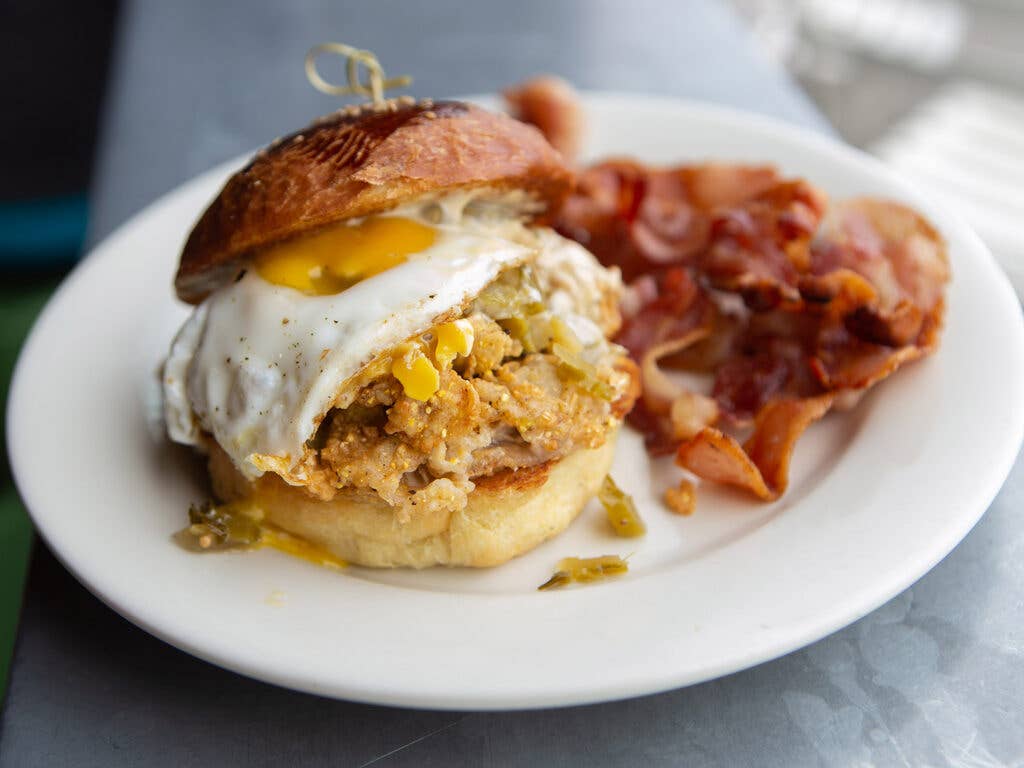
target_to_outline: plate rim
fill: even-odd
[[[39,496],[16,437],[23,428],[19,405],[28,394],[24,391],[44,321],[76,286],[139,220],[203,184],[242,162],[236,157],[189,179],[142,208],[96,245],[66,277],[40,313],[20,351],[12,379],[7,408],[7,443],[14,480],[38,531],[56,557],[91,592],[111,608],[151,634],[191,654],[244,675],[292,689],[370,703],[443,709],[516,709],[584,704],[656,693],[712,679],[777,658],[847,626],[910,586],[942,559],[966,536],[991,504],[1015,462],[1024,434],[1024,417],[1001,435],[999,460],[991,462],[983,484],[975,489],[972,514],[959,516],[922,558],[883,588],[874,587],[875,596],[847,606],[840,614],[794,635],[790,633],[772,645],[697,672],[673,675],[659,674],[657,683],[646,681],[590,686],[588,694],[555,692],[547,696],[531,696],[521,700],[500,697],[476,699],[454,694],[415,695],[358,685],[317,685],[282,674],[272,674],[197,646],[180,633],[169,631],[96,588],[72,553],[59,546],[34,510]],[[1000,303],[1013,302],[1019,320],[1022,311],[1007,278],[987,248],[963,219],[867,154],[813,130],[757,113],[673,97],[603,91],[582,91],[586,102],[643,102],[654,108],[680,109],[719,121],[743,120],[771,138],[778,135],[814,145],[822,151],[864,164],[898,189],[910,190],[916,196],[928,199],[930,209],[942,213],[946,229],[955,229],[977,255],[984,254],[984,268],[999,286]],[[1024,370],[1024,354],[1016,354],[1017,376]],[[1016,333],[1018,340],[1024,339],[1024,322],[1017,322]],[[482,101],[494,98],[477,96],[470,99]],[[1024,398],[1024,393],[1017,396],[1018,405]]]

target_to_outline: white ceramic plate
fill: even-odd
[[[764,506],[735,493],[701,489],[698,512],[690,518],[673,517],[657,501],[675,470],[648,461],[635,434],[621,438],[614,474],[638,502],[651,530],[643,540],[615,539],[592,505],[565,534],[512,563],[490,571],[451,570],[331,572],[268,550],[242,555],[193,555],[171,543],[190,502],[203,499],[202,472],[189,454],[165,443],[154,388],[156,367],[187,310],[172,297],[170,283],[183,237],[230,170],[227,165],[200,176],[152,205],[110,237],[67,279],[38,322],[21,356],[8,409],[10,450],[18,484],[40,533],[77,577],[119,613],[171,644],[213,663],[284,686],[336,697],[397,705],[446,708],[509,708],[575,704],[646,694],[702,681],[779,656],[842,627],[907,587],[954,547],[979,518],[1003,482],[1020,444],[1024,422],[1024,327],[1017,298],[973,232],[864,155],[807,132],[751,115],[681,102],[622,95],[589,95],[591,156],[625,153],[660,162],[713,158],[777,163],[785,172],[807,176],[834,196],[873,193],[907,201],[929,215],[948,239],[954,273],[944,339],[938,355],[900,371],[848,414],[831,416],[808,432],[797,448],[790,490],[781,502]],[[630,574],[614,583],[542,593],[535,592],[562,556],[630,554]]]

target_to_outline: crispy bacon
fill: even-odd
[[[935,313],[941,302],[944,286],[950,276],[942,238],[920,214],[898,203],[860,198],[843,202],[833,207],[823,225],[821,233],[811,247],[811,271],[817,276],[829,276],[851,272],[863,278],[875,292],[873,296],[864,295],[864,301],[850,308],[845,324],[853,335],[868,342],[894,347],[899,347],[914,343],[930,315]],[[844,284],[851,284],[853,277],[847,277]]]
[[[799,353],[792,356],[777,356],[767,352],[751,355],[733,357],[722,364],[716,372],[712,394],[723,414],[728,415],[733,423],[742,424],[749,422],[768,401],[781,394],[795,375],[794,367],[803,363]]]
[[[802,180],[781,182],[738,205],[719,208],[713,213],[709,246],[700,259],[699,268],[715,288],[740,293],[750,308],[759,311],[775,308],[784,300],[793,301],[799,299],[798,276],[810,266],[807,247],[818,226],[825,209],[825,194]]]
[[[802,179],[782,179],[773,168],[711,164],[657,169],[619,158],[581,171],[578,188],[555,217],[557,229],[588,247],[605,264],[619,266],[628,284],[623,326],[618,338],[641,368],[644,392],[629,418],[653,453],[676,452],[676,462],[706,480],[740,486],[766,501],[784,493],[792,449],[805,428],[834,406],[843,407],[904,364],[935,350],[941,329],[948,267],[942,238],[924,218],[902,204],[865,198],[827,205],[824,193]],[[710,397],[685,390],[664,368],[712,374]],[[723,429],[753,424],[753,433],[743,445]]]
[[[646,448],[649,454],[653,456],[662,456],[671,454],[678,448],[679,440],[674,437],[670,422],[664,414],[657,414],[650,411],[641,397],[636,402],[628,417],[629,424],[643,436]]]
[[[584,126],[584,114],[578,97],[573,87],[561,78],[550,76],[539,76],[506,90],[503,94],[516,118],[536,126],[553,146],[569,160],[573,160],[581,148]]]
[[[602,163],[582,172],[577,193],[566,202],[556,224],[564,233],[582,242],[605,263],[619,266],[627,282],[658,268],[676,265],[696,268],[716,288],[741,292],[756,309],[777,305],[781,297],[798,298],[797,277],[807,266],[807,245],[816,230],[825,208],[825,195],[805,181],[781,181],[774,169],[713,164],[666,170],[647,170],[631,161],[619,160]]]
[[[704,479],[734,485],[748,490],[761,499],[768,501],[776,499],[784,493],[788,484],[789,464],[796,441],[809,425],[824,415],[831,407],[834,395],[828,394],[812,398],[774,400],[758,412],[753,433],[742,446],[732,437],[714,428],[706,428],[692,439],[681,444],[676,454],[676,463]]]
[[[670,268],[656,281],[646,284],[636,293],[647,300],[631,316],[627,316],[617,339],[640,365],[643,407],[634,409],[629,418],[632,424],[644,434],[649,449],[657,453],[670,453],[686,429],[674,428],[670,416],[674,402],[690,394],[672,380],[659,367],[662,358],[684,350],[708,336],[713,326],[714,306],[688,273],[680,268]],[[676,406],[677,423],[693,425],[697,413],[713,422],[717,417],[717,407],[713,414],[706,404],[689,401],[694,407],[684,413],[684,405]]]
[[[677,449],[676,464],[689,470],[702,479],[717,483],[732,485],[748,490],[762,500],[772,500],[774,493],[767,485],[761,472],[737,440],[712,427],[707,427],[691,440],[683,443]]]
[[[630,317],[625,318],[617,338],[618,342],[627,348],[635,360],[640,361],[649,348],[690,334],[693,330],[711,325],[714,306],[689,272],[680,268],[671,268],[661,274],[646,302]]]

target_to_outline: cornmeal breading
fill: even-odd
[[[612,402],[583,390],[564,371],[560,359],[549,353],[522,354],[522,346],[491,319],[478,314],[471,317],[475,339],[472,353],[455,367],[441,371],[439,389],[426,402],[412,398],[386,369],[375,367],[380,376],[364,383],[347,408],[331,411],[317,436],[316,447],[301,463],[308,492],[326,501],[342,490],[370,490],[394,507],[401,517],[444,506],[455,510],[464,506],[474,478],[504,470],[535,466],[582,448],[601,447],[614,421]],[[619,393],[628,395],[629,376],[614,369],[619,356],[610,348],[607,363],[599,368],[599,377]]]

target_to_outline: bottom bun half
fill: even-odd
[[[342,492],[329,502],[311,498],[300,488],[290,486],[275,475],[267,474],[254,483],[244,479],[221,450],[211,452],[209,467],[215,495],[224,502],[255,496],[268,522],[323,548],[352,564],[374,567],[404,567],[421,568],[436,565],[482,567],[500,565],[564,531],[597,492],[613,461],[616,432],[612,432],[600,448],[578,450],[555,462],[478,479],[464,510],[417,516],[407,522],[399,522],[392,507],[374,495]]]

